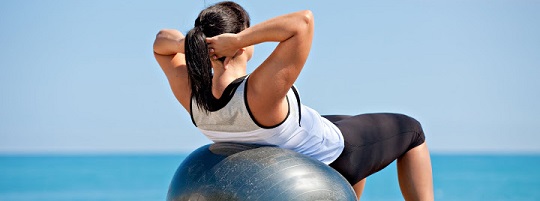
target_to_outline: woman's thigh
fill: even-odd
[[[355,116],[337,115],[323,116],[336,124],[341,131],[344,137],[345,147],[341,155],[330,165],[344,176],[353,185],[362,179],[384,168],[409,150],[423,143],[425,139],[420,123],[414,119],[408,116],[400,114],[384,113],[377,113],[375,114],[364,114]]]

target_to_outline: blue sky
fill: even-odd
[[[408,114],[422,122],[431,151],[441,153],[514,153],[519,152],[540,153],[540,11],[540,1],[524,0],[423,0],[401,1],[393,0],[371,1],[246,1],[237,1],[247,9],[254,23],[285,13],[306,9],[314,11],[316,27],[313,48],[305,68],[297,82],[304,103],[324,114],[355,114],[377,112],[394,112]],[[25,1],[7,0],[0,3],[0,153],[90,153],[131,152],[144,153],[189,151],[209,142],[192,125],[188,115],[175,100],[161,71],[152,55],[152,43],[158,29],[174,28],[186,33],[200,9],[217,1],[66,1]],[[256,55],[247,67],[250,71],[264,60],[276,44],[256,45]]]

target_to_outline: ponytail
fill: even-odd
[[[214,98],[212,92],[212,66],[208,50],[208,46],[205,40],[206,37],[201,26],[196,26],[188,32],[185,38],[185,56],[189,80],[191,87],[191,94],[195,99],[198,107],[208,112],[211,108],[211,100]]]
[[[249,16],[245,10],[239,5],[233,2],[227,1],[209,7],[203,10],[196,19],[194,24],[194,28],[187,33],[185,39],[185,56],[188,74],[188,79],[190,83],[192,98],[195,98],[198,108],[207,112],[213,109],[212,104],[216,99],[212,93],[212,64],[210,58],[206,37],[212,37],[224,33],[238,33],[249,26],[250,21]],[[217,59],[224,63],[225,57]]]

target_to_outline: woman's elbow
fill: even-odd
[[[153,49],[154,53],[161,55],[163,55],[163,54],[161,50],[161,45],[160,41],[158,37],[156,37],[156,39],[154,41],[153,45]]]
[[[156,35],[156,37],[153,44],[153,49],[155,53],[165,55],[173,54],[174,53],[168,50],[171,49],[171,44],[174,48],[180,40],[184,37],[182,33],[180,31],[172,29],[161,29]]]
[[[314,20],[313,14],[311,10],[305,10],[301,12],[301,14],[303,18],[304,23],[308,24],[309,26],[309,24],[313,24]]]
[[[299,29],[301,29],[301,31],[311,32],[313,31],[314,23],[314,17],[312,11],[308,10],[304,10],[304,11],[299,12],[299,16],[301,20],[301,25],[303,26],[298,26]]]
[[[184,37],[184,36],[180,31],[173,29],[161,29],[156,35],[156,37],[172,37],[176,38],[180,37]]]
[[[166,36],[166,30],[161,30],[156,34],[155,39],[153,45],[153,49],[155,53],[160,54],[160,50],[159,52],[160,47],[160,43],[161,39],[165,38]]]

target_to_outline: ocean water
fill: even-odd
[[[103,155],[91,156],[87,155],[77,156],[0,156],[0,201],[88,201],[92,200],[105,201],[161,201],[165,200],[170,181],[176,169],[186,155]],[[435,155],[432,158],[434,179],[435,200],[540,200],[540,155]],[[369,177],[366,186],[362,200],[403,200],[399,188],[395,163],[385,169]]]

